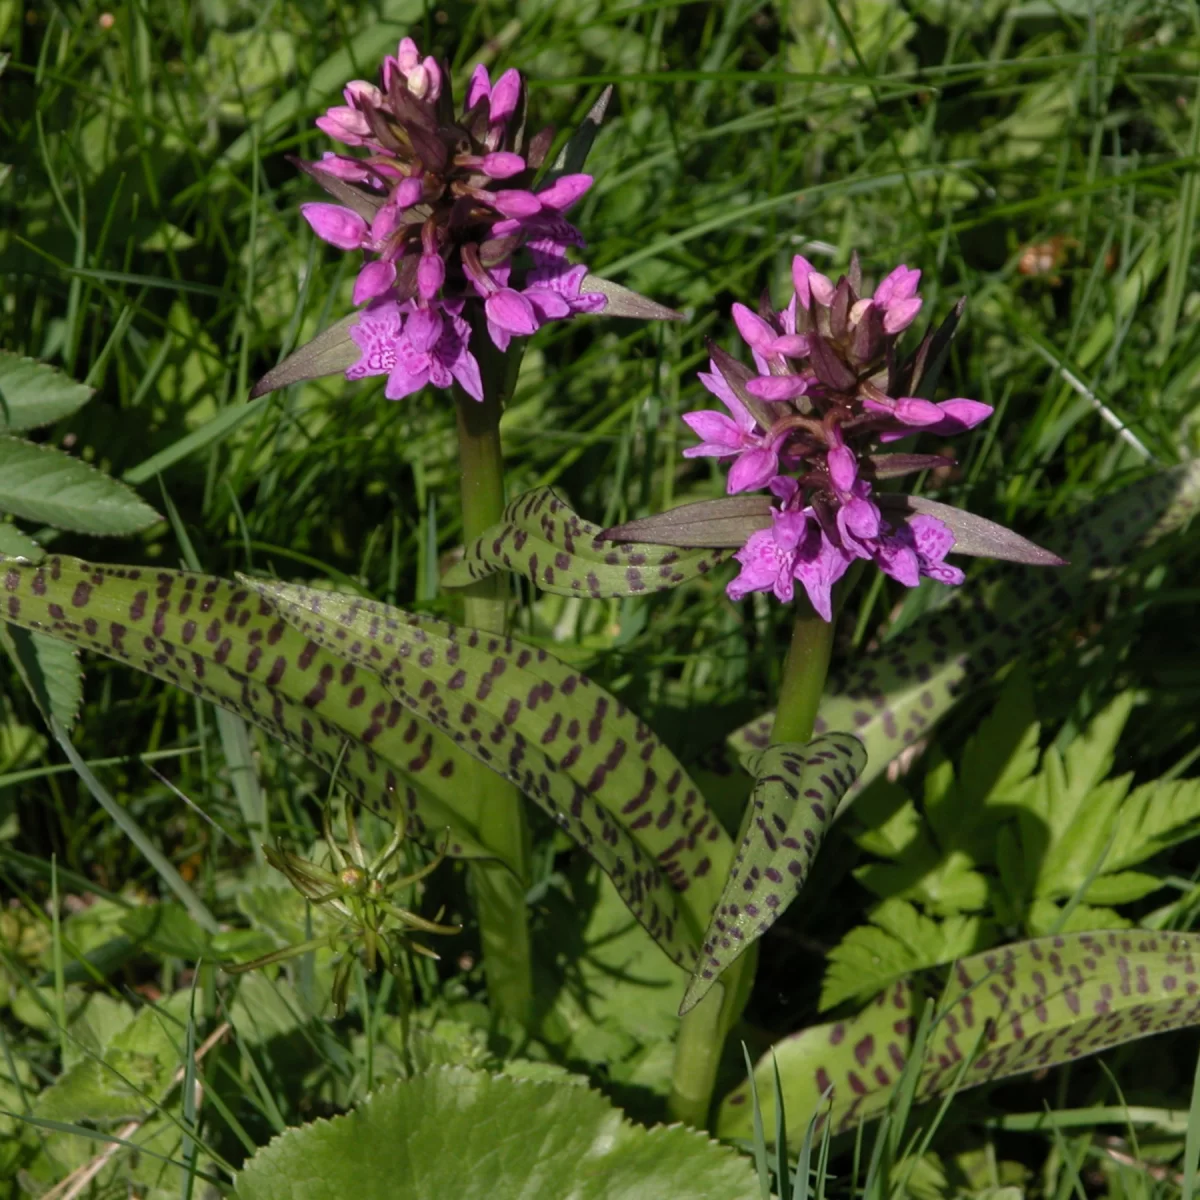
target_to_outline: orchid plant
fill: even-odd
[[[961,673],[915,695],[874,690],[881,673],[929,681],[931,664],[877,655],[856,663],[857,682],[826,688],[838,612],[855,580],[872,564],[898,584],[962,586],[966,575],[950,556],[981,556],[1017,564],[1023,596],[1077,595],[1104,554],[1128,552],[1184,518],[1179,481],[1125,505],[1118,534],[1105,510],[1080,523],[1064,557],[967,511],[893,488],[894,481],[953,464],[948,455],[915,449],[905,439],[964,435],[994,414],[975,398],[933,399],[965,302],[918,339],[911,332],[923,309],[918,268],[900,263],[869,286],[857,255],[835,280],[797,254],[785,306],[734,304],[731,318],[747,349],[741,358],[712,341],[700,383],[721,405],[682,417],[699,442],[682,453],[726,466],[725,495],[606,529],[584,520],[547,488],[507,499],[498,419],[515,386],[522,348],[544,325],[583,316],[679,319],[681,314],[596,276],[578,259],[586,241],[567,215],[593,184],[581,168],[609,100],[606,92],[555,157],[553,130],[527,131],[528,92],[519,72],[475,69],[456,108],[449,69],[405,37],[373,83],[355,79],[316,125],[341,147],[298,167],[332,199],[303,203],[300,214],[322,242],[363,258],[352,288],[352,311],[265,374],[254,395],[323,375],[385,377],[384,396],[397,402],[427,387],[450,390],[456,413],[464,552],[442,581],[463,598],[456,624],[340,593],[248,576],[232,582],[181,572],[100,566],[62,558],[3,564],[8,622],[118,658],[241,715],[332,773],[357,801],[391,809],[396,835],[378,861],[364,858],[348,814],[353,853],[343,858],[326,830],[334,870],[276,849],[269,858],[306,897],[336,905],[348,935],[338,1001],[343,1006],[353,949],[394,969],[408,930],[454,932],[387,899],[418,876],[395,880],[391,859],[405,835],[468,862],[492,1010],[498,1020],[533,1027],[532,959],[525,893],[530,876],[525,797],[538,805],[599,864],[647,935],[684,974],[670,1103],[673,1116],[702,1127],[710,1115],[720,1053],[752,986],[756,942],[798,895],[837,811],[910,740],[909,708],[928,724],[952,703],[970,654],[936,658]],[[752,782],[737,836],[731,836],[683,764],[639,717],[584,673],[511,635],[508,572],[565,597],[605,598],[679,587],[731,560],[737,565],[725,588],[734,604],[760,592],[795,615],[775,715],[736,732],[732,741]],[[874,1076],[878,1101],[914,1047],[908,1026]],[[1003,652],[1014,652],[1016,633],[964,599],[947,621],[989,620]],[[858,1111],[854,1067],[843,1062],[836,1123],[847,1128]],[[1040,961],[1040,943],[1011,952],[1012,970]],[[1090,1050],[1135,1034],[1124,1024],[1086,1042]],[[952,1085],[945,1066],[922,1094]],[[1004,1054],[971,1081],[1004,1073]],[[854,1026],[874,1038],[871,1014]],[[1163,1020],[1193,1020],[1182,1008]]]

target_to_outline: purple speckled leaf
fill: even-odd
[[[1200,1023],[1200,935],[1126,930],[1047,936],[961,959],[951,970],[925,1050],[916,1095],[917,1102],[933,1098],[958,1082],[962,1088],[1071,1061],[1143,1036]],[[832,1132],[842,1133],[885,1112],[912,1048],[916,999],[911,982],[901,980],[851,1019],[809,1028],[776,1044],[754,1067],[765,1130],[774,1130],[774,1069],[777,1062],[788,1125],[803,1126],[822,1106],[819,1099],[832,1086]],[[748,1084],[742,1084],[722,1101],[715,1131],[725,1138],[752,1137],[753,1122]]]
[[[732,857],[732,843],[677,759],[636,715],[588,678],[545,652],[514,640],[460,628],[355,597],[281,583],[246,580],[300,633],[348,662],[374,671],[401,704],[453,738],[463,749],[520,787],[597,859],[639,921],[673,960],[690,970]]]
[[[463,559],[442,576],[446,587],[464,587],[499,570],[509,570],[533,581],[539,588],[557,594],[604,598],[636,595],[668,589],[707,573],[727,556],[722,550],[689,551],[654,545],[616,543],[602,540],[602,528],[582,519],[549,488],[540,488],[516,498],[505,509],[502,521],[466,547]]]
[[[701,947],[700,958],[680,1007],[681,1016],[698,1003],[732,962],[769,929],[800,892],[839,801],[866,763],[865,750],[854,735],[836,733],[822,736],[805,745],[779,744],[751,757],[747,765],[756,780],[744,826],[744,833]]]
[[[1050,571],[1002,565],[987,569],[956,590],[946,604],[918,620],[870,654],[858,658],[853,667],[832,677],[819,711],[815,730],[848,729],[865,743],[869,763],[842,806],[881,773],[904,748],[921,738],[965,695],[1027,649],[1065,617],[1094,582],[1131,561],[1140,550],[1182,526],[1195,511],[1200,495],[1200,462],[1149,477],[1057,524],[1044,539],[1070,564]],[[774,714],[767,714],[734,731],[727,744],[740,757],[767,746]]]
[[[458,777],[469,761],[448,737],[404,710],[375,675],[346,664],[303,637],[248,588],[203,575],[146,568],[98,565],[53,555],[37,566],[0,558],[0,610],[9,623],[121,661],[244,717],[329,772],[336,768],[338,782],[366,804],[407,813],[408,834],[436,844],[449,829],[449,854],[460,857],[497,857],[478,837],[479,797],[464,793]]]

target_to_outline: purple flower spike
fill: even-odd
[[[727,590],[735,601],[754,591],[769,591],[780,600],[789,601],[799,580],[816,611],[828,621],[832,613],[831,590],[854,560],[872,561],[890,577],[911,588],[924,576],[952,586],[963,581],[962,571],[944,561],[952,550],[1040,564],[1062,561],[999,526],[924,498],[875,491],[875,483],[950,462],[943,454],[880,454],[879,444],[928,432],[944,438],[974,428],[993,413],[990,406],[961,396],[938,403],[912,394],[923,381],[931,334],[916,354],[905,361],[896,347],[900,332],[920,310],[919,271],[902,264],[887,275],[871,293],[861,294],[862,272],[856,258],[836,284],[800,255],[792,263],[794,293],[782,311],[733,305],[732,317],[754,360],[754,370],[718,349],[700,380],[730,414],[709,410],[684,415],[684,420],[701,441],[683,452],[686,458],[712,457],[728,463],[727,491],[731,494],[767,489],[776,497],[769,529],[761,528],[762,510],[730,507],[728,517],[705,516],[723,530],[722,538],[737,538],[729,529],[746,528],[745,541],[734,556],[742,568]],[[936,336],[948,342],[961,311],[961,306]]]
[[[318,237],[339,249],[368,256],[354,284],[353,303],[369,305],[353,334],[364,355],[347,374],[352,378],[386,373],[378,364],[389,360],[387,395],[395,399],[427,383],[443,388],[456,378],[472,395],[481,394],[477,363],[467,348],[473,326],[464,314],[464,305],[475,306],[498,348],[507,349],[512,336],[529,336],[544,324],[606,309],[608,295],[584,288],[588,267],[568,261],[568,252],[584,246],[582,235],[563,216],[590,188],[593,177],[579,173],[560,176],[536,192],[530,186],[545,166],[553,131],[527,133],[524,121],[525,86],[520,73],[510,68],[493,81],[482,64],[472,73],[462,111],[451,113],[445,68],[406,37],[382,63],[380,85],[356,79],[345,87],[343,101],[318,117],[317,126],[339,142],[366,151],[360,159],[330,152],[304,170],[340,203],[305,203],[300,210]],[[604,103],[588,118],[599,122]]]

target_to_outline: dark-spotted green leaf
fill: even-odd
[[[612,880],[633,914],[673,960],[690,970],[732,856],[732,843],[680,763],[639,718],[588,678],[540,649],[422,617],[362,599],[283,583],[247,580],[301,635],[351,663],[377,673],[394,697],[544,806],[557,823],[589,851]]]
[[[710,989],[725,969],[772,926],[804,885],[817,850],[842,798],[864,766],[867,757],[861,743],[853,735],[836,733],[817,738],[806,745],[779,744],[751,757],[747,765],[755,779],[742,837],[701,948],[700,958],[679,1009],[686,1014]]]
[[[608,542],[601,539],[601,528],[580,518],[550,488],[541,488],[518,497],[506,507],[502,520],[465,548],[464,558],[447,572],[442,581],[447,587],[464,587],[499,570],[510,570],[529,579],[544,590],[558,594],[600,598],[636,595],[670,588],[706,573],[726,556],[723,551],[682,551],[669,547]]]
[[[9,656],[43,716],[48,720],[53,715],[67,731],[73,726],[82,702],[82,671],[75,648],[67,643],[42,634],[9,625],[0,625],[0,644]]]
[[[1043,937],[965,958],[955,964],[937,1007],[917,1084],[916,1101],[925,1101],[954,1086],[966,1087],[1067,1062],[1143,1036],[1200,1023],[1200,936],[1128,930]],[[756,1065],[755,1073],[765,1129],[773,1129],[774,1063],[778,1067],[788,1124],[805,1123],[818,1109],[820,1097],[833,1086],[831,1117],[835,1134],[879,1115],[887,1108],[912,1047],[916,994],[910,981],[900,981],[853,1018],[805,1030],[776,1044]],[[722,1102],[716,1130],[724,1137],[749,1137],[753,1126],[748,1085],[742,1084]]]
[[[336,770],[338,783],[366,803],[406,813],[410,835],[438,844],[449,830],[448,853],[461,857],[496,857],[478,837],[479,796],[465,791],[458,782],[467,760],[449,738],[403,709],[373,673],[358,670],[300,635],[250,589],[204,575],[133,567],[101,566],[53,555],[37,566],[9,561],[0,563],[0,615],[10,623],[112,657],[240,715],[328,771]]]
[[[250,1159],[235,1180],[239,1200],[398,1200],[402,1197],[489,1200],[523,1197],[551,1200],[622,1200],[629,1197],[700,1200],[756,1200],[761,1193],[750,1161],[699,1132],[679,1125],[650,1128],[630,1122],[609,1100],[573,1076],[537,1081],[446,1067],[378,1089],[350,1113],[285,1131]]]
[[[31,359],[0,350],[0,433],[19,433],[49,424],[76,411],[91,398],[94,389],[76,382],[60,371]]]
[[[907,746],[926,734],[972,687],[991,679],[999,666],[1017,657],[1066,615],[1096,579],[1129,562],[1143,548],[1182,526],[1194,512],[1200,499],[1200,461],[1147,478],[1117,494],[1101,500],[1056,526],[1045,539],[1070,565],[1045,571],[1022,566],[990,568],[957,589],[944,606],[921,618],[873,653],[858,658],[854,666],[833,678],[819,708],[816,731],[851,729],[865,744],[869,763],[848,798],[874,779]],[[768,714],[735,731],[728,743],[741,756],[768,745],[773,714]]]
[[[130,534],[155,523],[161,518],[127,486],[103,474],[91,466],[56,449],[9,437],[0,437],[0,510],[22,518],[63,529],[98,535]]]

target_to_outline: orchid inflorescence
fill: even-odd
[[[538,179],[553,141],[553,129],[525,136],[525,85],[517,70],[507,70],[494,83],[482,64],[471,75],[462,112],[455,115],[448,68],[420,52],[409,37],[384,61],[379,86],[356,79],[344,89],[345,104],[331,107],[316,123],[327,135],[366,154],[354,157],[328,152],[319,162],[298,164],[340,203],[306,203],[300,210],[319,238],[345,251],[364,251],[368,257],[355,282],[353,302],[367,305],[349,332],[362,355],[346,372],[348,379],[387,374],[386,397],[397,400],[427,385],[449,387],[454,380],[476,401],[484,398],[479,363],[471,347],[470,307],[480,302],[491,341],[503,352],[513,336],[529,336],[546,322],[605,308],[605,294],[581,290],[588,268],[570,263],[566,251],[584,245],[579,231],[563,216],[591,187],[592,176],[549,170]]]
[[[305,899],[333,916],[337,926],[330,933],[269,953],[251,962],[226,965],[225,970],[242,972],[286,960],[325,946],[341,951],[334,970],[332,997],[338,1017],[345,1013],[351,968],[360,951],[367,969],[374,973],[379,962],[401,981],[400,947],[436,959],[439,955],[410,937],[413,930],[431,934],[457,934],[461,928],[422,917],[397,903],[395,899],[434,872],[446,857],[444,849],[426,866],[406,876],[399,873],[398,853],[404,840],[404,822],[400,821],[387,845],[373,858],[367,857],[350,804],[345,809],[347,844],[340,847],[332,832],[332,817],[328,803],[323,811],[323,836],[329,853],[322,863],[314,863],[287,849],[282,842],[263,848],[267,860]]]

